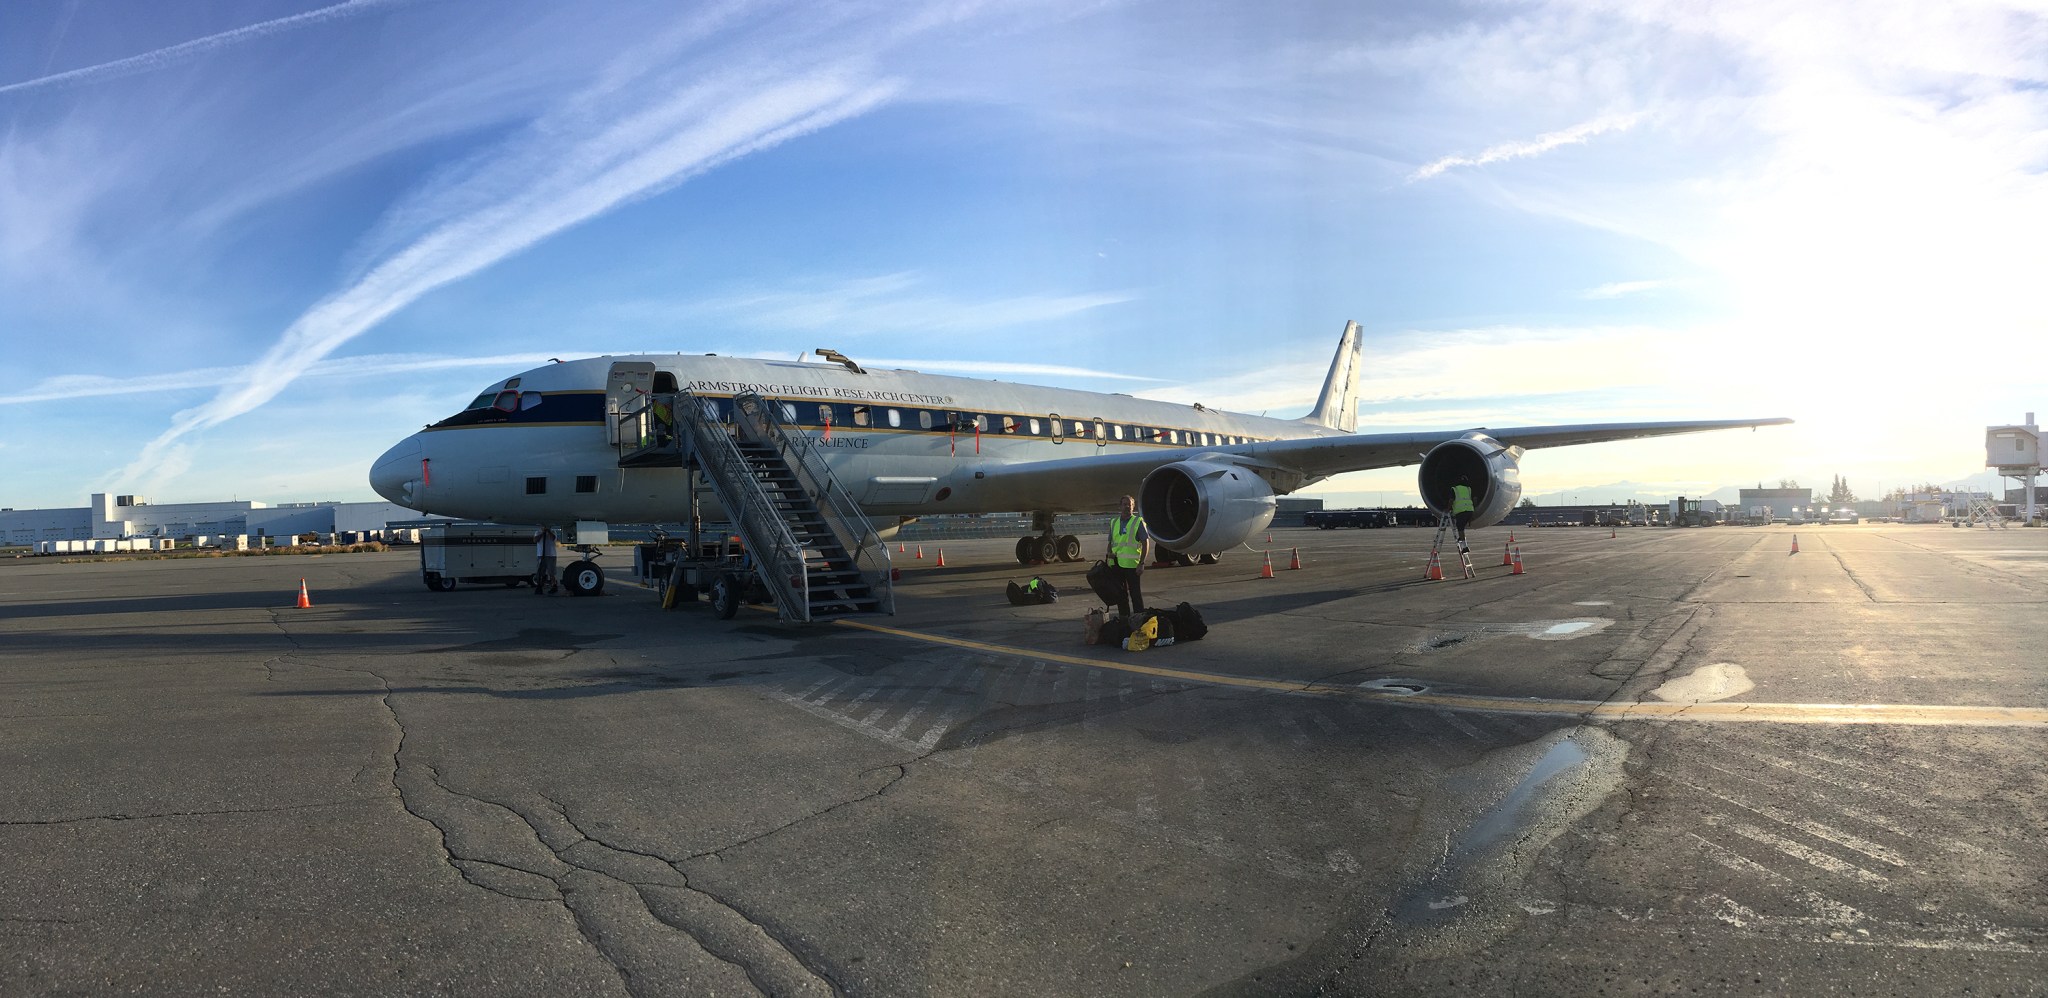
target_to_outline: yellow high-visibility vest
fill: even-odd
[[[1453,515],[1460,512],[1474,512],[1475,508],[1472,497],[1472,492],[1469,486],[1461,484],[1452,486],[1454,499],[1452,506]]]
[[[1129,517],[1113,519],[1111,525],[1111,553],[1117,567],[1130,568],[1138,567],[1142,558],[1142,545],[1139,539],[1139,532],[1145,523],[1142,517],[1135,514]]]

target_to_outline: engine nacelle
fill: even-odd
[[[1189,555],[1213,554],[1234,548],[1271,523],[1278,504],[1269,484],[1249,470],[1231,463],[1191,460],[1166,465],[1152,471],[1144,480],[1137,500],[1151,537],[1158,546]]]
[[[1469,527],[1480,528],[1500,522],[1519,502],[1522,495],[1518,459],[1523,452],[1520,448],[1508,447],[1481,432],[1473,431],[1462,437],[1440,443],[1423,458],[1418,475],[1420,492],[1426,506],[1440,515],[1449,514],[1453,501],[1452,487],[1463,479],[1472,488],[1475,511]]]

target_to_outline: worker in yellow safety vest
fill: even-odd
[[[1476,511],[1469,476],[1461,476],[1452,489],[1453,499],[1451,509],[1458,544],[1461,552],[1470,552],[1466,542],[1466,530]]]
[[[652,418],[654,443],[664,447],[673,439],[675,432],[675,421],[670,403],[665,399],[657,398],[650,405]]]
[[[1125,495],[1120,498],[1121,514],[1110,522],[1109,541],[1105,562],[1108,568],[1113,589],[1119,596],[1118,605],[1120,614],[1126,617],[1143,610],[1140,577],[1149,552],[1150,540],[1144,519],[1135,513],[1135,501],[1132,496]]]

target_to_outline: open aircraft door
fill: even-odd
[[[607,442],[616,445],[620,442],[622,415],[633,414],[645,409],[654,378],[655,366],[652,362],[636,362],[621,361],[612,363],[606,383]],[[632,439],[637,443],[639,436],[637,430]]]

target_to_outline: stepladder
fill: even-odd
[[[1452,538],[1458,551],[1463,577],[1469,579],[1477,577],[1470,557],[1468,545],[1455,540],[1453,519],[1448,515],[1441,515],[1433,541],[1426,577],[1431,580],[1439,580],[1443,577],[1441,569],[1440,553],[1447,537]]]

